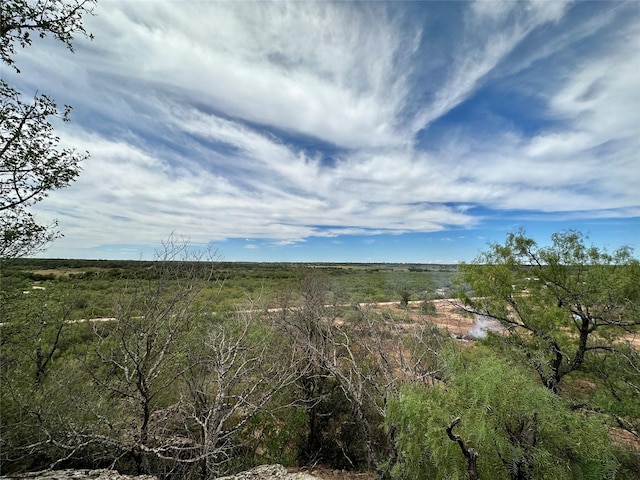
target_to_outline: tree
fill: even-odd
[[[383,427],[387,397],[398,392],[401,385],[412,382],[430,385],[439,374],[439,353],[450,340],[449,336],[442,333],[434,326],[421,324],[407,325],[408,320],[398,321],[389,315],[378,315],[365,307],[352,308],[341,306],[342,302],[333,295],[327,278],[316,270],[307,270],[300,275],[300,304],[293,306],[287,301],[282,302],[283,308],[277,312],[278,322],[300,358],[308,365],[300,378],[300,397],[305,407],[307,419],[307,433],[301,454],[301,461],[307,463],[323,462],[338,468],[374,468],[383,479],[394,460],[393,433],[385,434]]]
[[[50,389],[51,381],[55,382],[58,371],[60,359],[66,357],[76,340],[78,332],[72,320],[72,313],[78,296],[50,282],[36,290],[15,289],[15,285],[3,285],[2,305],[0,311],[0,402],[2,409],[2,438],[0,442],[0,471],[8,464],[28,468],[36,463],[48,440],[41,429],[43,417],[50,411],[56,411],[51,398],[60,398],[59,393]],[[50,442],[49,447],[55,448]]]
[[[31,32],[35,32],[42,38],[49,34],[66,45],[69,50],[73,51],[74,34],[79,33],[93,38],[85,29],[81,22],[83,14],[92,12],[96,0],[74,0],[70,1],[56,0],[4,0],[0,6],[0,57],[4,63],[11,66],[19,72],[12,57],[16,54],[15,45],[18,44],[22,49],[32,44]]]
[[[640,262],[632,256],[631,248],[623,246],[611,253],[586,244],[586,238],[581,233],[571,230],[552,235],[552,246],[542,247],[522,232],[509,235],[504,245],[494,244],[471,264],[461,265],[462,278],[472,289],[474,295],[460,294],[463,306],[468,312],[497,320],[506,330],[500,334],[490,334],[486,341],[513,358],[517,358],[533,367],[544,387],[570,401],[574,408],[609,417],[612,427],[623,430],[626,440],[620,444],[624,450],[631,444],[640,445],[640,405],[637,400],[640,394],[640,353],[633,343],[640,329]]]
[[[1,234],[0,257],[14,258],[32,253],[40,249],[59,234],[55,231],[55,223],[47,226],[37,224],[32,215],[27,209],[44,198],[49,191],[65,187],[80,174],[80,163],[88,158],[88,153],[78,154],[72,149],[57,150],[59,138],[54,135],[52,126],[46,118],[59,115],[56,104],[46,95],[36,96],[32,103],[21,102],[19,93],[0,79],[0,189],[2,193],[0,200],[0,211],[2,215],[0,222]],[[68,106],[62,114],[63,120],[67,121],[70,110]]]
[[[12,298],[0,316],[3,324],[2,329],[3,363],[1,371],[3,379],[6,370],[16,368],[16,364],[23,363],[27,366],[21,373],[23,380],[29,380],[37,388],[45,377],[54,358],[57,354],[64,340],[65,327],[70,321],[70,316],[76,302],[72,295],[65,295],[62,301],[53,295],[47,295],[45,291],[28,291],[30,300],[19,302]],[[21,303],[21,308],[16,308],[17,303]]]
[[[253,304],[232,312],[218,313],[214,288],[220,287],[214,253],[192,250],[188,244],[171,237],[154,262],[145,263],[120,282],[123,288],[115,291],[113,309],[108,318],[88,320],[69,318],[72,305],[58,298],[47,297],[48,307],[25,309],[26,296],[42,301],[33,294],[16,297],[16,311],[7,320],[0,343],[0,370],[3,436],[0,440],[0,471],[35,470],[63,465],[74,466],[111,465],[125,472],[172,474],[176,478],[211,478],[230,468],[247,466],[252,448],[258,457],[272,447],[268,424],[283,430],[289,425],[277,413],[288,409],[293,400],[289,394],[305,365],[278,331],[262,317],[264,310]],[[39,315],[25,327],[19,320],[26,314]],[[59,318],[45,313],[55,311],[60,310]]]
[[[299,395],[307,417],[306,438],[301,448],[300,457],[302,462],[310,464],[320,461],[329,462],[335,461],[336,452],[342,449],[335,448],[335,443],[324,442],[323,437],[332,416],[328,411],[327,403],[344,403],[342,397],[336,402],[336,394],[339,390],[326,365],[326,360],[329,355],[331,325],[337,315],[337,302],[332,298],[327,278],[320,272],[312,270],[303,270],[300,274],[297,292],[300,298],[296,306],[288,306],[290,299],[285,296],[281,297],[280,326],[289,338],[298,356],[307,363],[300,372],[299,381]]]
[[[33,102],[22,102],[20,93],[4,81],[0,80],[0,211],[2,215],[0,222],[0,258],[12,258],[35,253],[60,234],[55,229],[56,223],[49,225],[39,225],[27,209],[40,201],[51,191],[68,185],[80,174],[80,163],[88,158],[88,153],[78,153],[72,149],[58,149],[59,137],[55,136],[49,118],[57,116],[68,122],[70,109],[67,105],[61,112],[54,101],[46,95],[35,95]],[[92,12],[96,0],[77,0],[70,2],[59,0],[39,0],[32,2],[25,0],[4,0],[0,5],[0,55],[2,62],[20,72],[15,63],[16,45],[23,48],[31,45],[34,31],[42,38],[49,34],[66,45],[69,50],[73,51],[74,34],[88,35],[81,22],[83,14]]]
[[[400,295],[400,305],[403,307],[408,308],[409,303],[410,299],[410,292],[406,288],[401,290]]]
[[[192,329],[196,329],[203,313],[197,297],[214,277],[214,259],[211,253],[191,252],[187,243],[171,237],[158,254],[157,260],[142,274],[143,278],[135,279],[115,303],[114,322],[97,323],[93,325],[97,338],[92,376],[101,389],[119,400],[111,406],[129,420],[123,426],[114,418],[108,416],[113,434],[92,435],[97,444],[105,437],[108,443],[133,458],[138,473],[150,473],[149,458],[160,456],[164,442],[153,435],[153,417],[173,399],[166,397],[190,366],[185,360],[188,354]],[[119,425],[122,429],[116,429],[112,425]]]
[[[4,449],[8,458],[17,459],[27,456],[33,459],[32,468],[47,466],[72,458],[96,457],[95,451],[87,454],[87,449],[97,449],[104,458],[131,458],[140,472],[149,469],[147,448],[153,443],[150,434],[152,415],[171,398],[171,387],[175,385],[184,367],[183,360],[189,342],[190,328],[195,317],[200,314],[196,299],[213,275],[215,263],[201,261],[204,254],[190,252],[186,243],[170,238],[157,260],[137,273],[115,300],[113,318],[70,321],[71,304],[58,303],[52,298],[38,309],[17,311],[7,322],[15,345],[3,345],[2,360],[15,351],[22,355],[15,356],[24,366],[19,369],[11,365],[2,365],[3,384],[9,386],[6,404],[15,413],[6,416],[9,433],[19,432]],[[75,351],[63,356],[61,345],[63,339],[84,331],[85,335],[66,347]],[[66,408],[60,410],[47,396],[66,400]],[[25,388],[25,373],[30,373],[32,388]],[[54,315],[59,309],[66,315]],[[73,399],[82,398],[82,403]]]
[[[473,297],[463,292],[460,296],[466,311],[496,320],[508,331],[501,340],[523,352],[545,386],[555,393],[565,377],[573,372],[588,370],[588,359],[595,360],[605,354],[627,356],[630,370],[637,372],[640,367],[637,352],[628,346],[628,336],[637,332],[640,326],[640,262],[633,257],[631,247],[622,247],[611,254],[597,248],[587,246],[585,237],[580,233],[572,230],[552,235],[552,246],[540,247],[522,232],[509,235],[504,245],[494,244],[472,263],[460,265],[462,280],[470,285],[473,291]]]
[[[198,338],[193,338],[187,357],[187,367],[183,376],[183,385],[176,414],[167,417],[180,426],[163,444],[153,449],[160,456],[183,464],[188,468],[193,465],[199,471],[201,478],[210,478],[225,471],[229,466],[246,467],[250,459],[239,458],[238,452],[248,451],[244,448],[256,440],[256,434],[273,415],[270,405],[281,391],[293,385],[299,377],[304,360],[296,357],[291,349],[276,332],[261,319],[253,303],[237,309],[233,316],[209,326],[208,331]],[[290,401],[278,405],[276,410],[280,411],[291,407]]]

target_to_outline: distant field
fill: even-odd
[[[274,306],[283,291],[295,292],[304,271],[313,270],[324,280],[336,301],[347,303],[352,302],[374,302],[397,301],[404,297],[414,301],[442,297],[451,292],[453,279],[457,273],[456,265],[425,264],[295,263],[271,263],[219,262],[213,264],[214,279],[203,293],[221,308],[230,308],[236,304],[245,302],[250,298],[268,306]],[[2,289],[5,294],[28,291],[33,295],[50,296],[72,296],[79,307],[73,316],[80,318],[89,315],[101,316],[110,314],[113,304],[113,298],[126,289],[133,279],[154,280],[150,276],[152,262],[142,261],[82,260],[70,259],[18,259],[4,264],[1,273]],[[32,291],[33,286],[44,287],[45,290]]]

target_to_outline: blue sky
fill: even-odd
[[[161,241],[173,233],[188,238],[194,246],[213,246],[226,261],[448,262],[471,261],[482,248],[521,228],[545,245],[551,233],[573,227],[589,235],[591,242],[611,250],[623,244],[640,246],[640,2],[487,1],[467,2],[306,2],[102,1],[85,23],[95,40],[77,38],[75,55],[49,39],[39,40],[15,57],[22,75],[2,65],[2,75],[28,95],[41,92],[74,107],[71,123],[56,125],[62,144],[92,153],[75,184],[52,194],[34,210],[39,221],[58,220],[63,236],[41,256],[85,258],[151,258]]]

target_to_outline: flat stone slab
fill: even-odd
[[[236,474],[217,478],[216,480],[321,480],[320,478],[304,473],[288,473],[285,467],[276,463],[275,465],[264,465],[253,468],[253,469]]]
[[[138,476],[124,475],[114,470],[104,469],[68,469],[66,470],[51,470],[10,475],[4,476],[0,476],[0,480],[18,480],[23,479],[36,480],[158,480],[157,476],[149,475],[142,475]]]
[[[51,470],[10,475],[4,476],[0,476],[0,480],[158,480],[157,476],[147,475],[124,475],[114,470],[102,469],[70,469],[66,470]],[[232,475],[217,478],[216,480],[322,480],[318,477],[301,472],[295,473],[288,473],[285,467],[276,463],[275,465],[264,465],[256,467],[250,470]]]

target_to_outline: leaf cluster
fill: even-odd
[[[97,0],[74,0],[70,1],[54,0],[4,0],[0,5],[0,58],[6,64],[11,66],[19,72],[13,57],[16,53],[16,45],[22,48],[32,45],[32,32],[42,39],[49,34],[64,44],[72,52],[74,34],[80,34],[90,37],[82,23],[82,18],[85,13],[91,13]]]
[[[79,154],[73,149],[57,149],[60,139],[54,133],[48,117],[61,115],[64,120],[68,119],[69,107],[59,114],[56,104],[46,95],[35,96],[33,103],[23,103],[17,91],[9,86],[4,80],[0,80],[0,193],[0,211],[2,215],[0,222],[0,257],[16,258],[38,250],[58,235],[54,230],[55,224],[46,226],[37,224],[28,208],[43,199],[50,191],[65,187],[80,174],[80,163],[88,158],[88,153]]]

